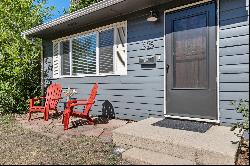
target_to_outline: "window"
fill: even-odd
[[[95,34],[90,34],[82,36],[72,39],[72,61],[73,75],[76,76],[86,74],[96,74],[96,34],[94,33]]]
[[[61,75],[70,75],[70,43],[67,39],[67,41],[64,41],[60,43],[60,48],[59,46],[61,58]]]
[[[54,41],[53,50],[53,74],[54,78],[65,77],[97,76],[110,75],[127,75],[127,27],[126,22],[121,22],[87,32],[81,34],[68,37]]]
[[[113,56],[114,48],[113,50],[114,42],[114,29],[110,29],[99,33],[99,72],[104,74],[107,73],[113,73],[114,71],[114,64],[113,66],[114,60]]]

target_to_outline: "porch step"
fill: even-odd
[[[195,162],[197,164],[229,164],[231,165],[235,163],[235,158],[238,146],[239,137],[234,134],[234,132],[230,131],[230,127],[218,126],[214,126],[210,128],[207,132],[203,133],[174,129],[155,126],[151,125],[164,119],[158,118],[150,118],[139,122],[128,124],[124,126],[113,131],[113,140],[116,145],[129,149],[134,147],[137,148],[162,153],[166,155]]]
[[[122,158],[127,161],[128,161],[133,164],[138,165],[195,165],[195,162],[174,157],[160,153],[142,149],[137,148],[133,148],[128,150],[122,154]]]

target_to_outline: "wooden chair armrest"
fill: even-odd
[[[43,97],[35,98],[30,99],[30,107],[33,107],[36,100],[37,101],[38,101],[42,99],[45,99],[47,97],[41,96]]]
[[[30,108],[34,106],[34,101],[36,100],[33,99],[28,100],[30,101],[29,104],[30,102],[29,106]]]
[[[77,103],[77,100],[69,100],[68,99],[67,104],[76,103]]]
[[[79,100],[74,100],[77,101],[87,101],[87,99],[81,99]]]
[[[83,106],[87,104],[87,102],[85,103],[73,103],[69,106],[73,107],[78,106]]]
[[[70,100],[66,102],[68,103],[76,103],[87,102],[87,100],[83,99],[81,100]]]
[[[73,108],[71,107],[86,105],[87,104],[87,100],[83,99],[79,100],[71,100],[67,101],[66,106],[68,108]]]
[[[83,101],[85,102],[77,103],[73,103],[69,106],[71,107],[80,106],[84,106],[90,104],[94,104],[95,102],[96,101],[92,102]]]
[[[51,98],[53,99],[49,99],[52,100],[59,100],[64,98]]]
[[[35,98],[30,99],[30,100],[37,101],[42,99],[46,99],[46,97],[42,96],[43,97]]]
[[[66,102],[66,108],[71,108],[73,106],[70,106],[74,103],[78,103],[77,102],[76,100],[70,100]]]
[[[94,101],[92,102],[87,102],[87,104],[94,104],[96,102]]]

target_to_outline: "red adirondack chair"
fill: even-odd
[[[47,92],[45,97],[42,97],[30,99],[29,116],[29,122],[31,118],[31,114],[35,112],[43,112],[44,114],[44,120],[47,121],[48,121],[49,113],[50,110],[53,110],[57,112],[58,113],[57,109],[57,105],[59,101],[59,99],[61,99],[62,88],[60,84],[59,84],[53,83],[55,84],[51,84],[47,89]],[[35,101],[42,100],[42,99],[46,99],[45,105],[43,106],[36,106],[34,105]]]
[[[88,99],[89,100],[69,100],[66,105],[66,109],[64,111],[63,115],[63,119],[62,123],[64,124],[64,130],[68,130],[69,123],[70,117],[71,116],[79,117],[81,118],[85,118],[87,119],[89,124],[92,125],[94,125],[94,121],[93,120],[89,115],[90,109],[91,111],[92,106],[95,102],[96,94],[97,96],[98,87],[98,83],[96,83],[93,87],[91,91],[91,93]],[[73,110],[75,106],[84,106],[84,108],[83,112],[81,112]]]

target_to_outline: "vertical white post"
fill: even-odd
[[[113,53],[113,73],[116,74],[117,70],[117,62],[116,64],[117,58],[116,52],[117,50],[117,37],[118,33],[117,30],[118,32],[117,27],[116,25],[114,28],[114,38]]]
[[[96,35],[96,75],[99,75],[100,74],[99,69],[99,54],[100,50],[99,45],[99,33],[97,30]]]
[[[59,71],[58,78],[59,78],[63,75],[62,72],[62,67],[61,58],[62,60],[60,49],[60,42],[58,42],[58,62],[59,60],[58,64],[59,68],[58,66],[59,69],[57,70]]]
[[[218,120],[218,123],[220,123],[220,93],[219,95],[220,91],[220,65],[219,66],[220,62],[219,63],[220,59],[220,52],[219,48],[220,49],[219,45],[220,37],[220,2],[221,1],[217,0],[217,43],[216,41],[217,45],[216,48],[217,46],[217,80],[216,78],[217,84],[217,102],[218,118],[217,116]]]
[[[74,75],[71,73],[73,73],[73,69],[72,56],[72,37],[69,41],[70,49],[70,54],[69,52],[70,60],[70,76]]]
[[[125,71],[124,75],[127,75],[128,73],[127,74],[128,70],[128,51],[127,53],[128,49],[128,27],[127,22],[126,20],[125,27],[125,51],[126,55],[125,62],[126,67],[125,65]]]

